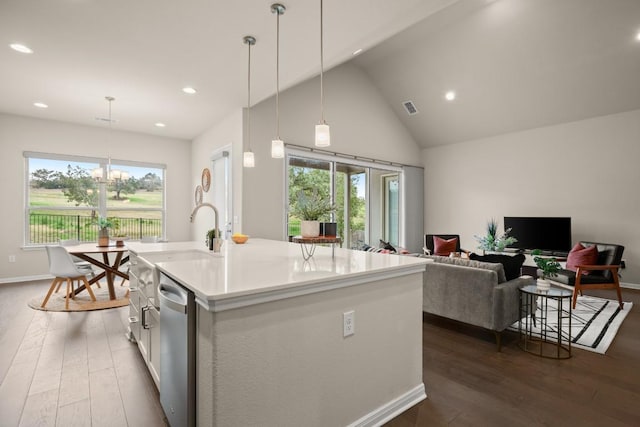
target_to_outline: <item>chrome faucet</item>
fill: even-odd
[[[218,236],[213,238],[213,252],[220,252],[221,244],[222,243],[218,235],[219,231],[219,215],[218,211],[216,207],[210,203],[205,202],[200,204],[195,207],[190,216],[190,222],[193,223],[195,215],[200,208],[205,206],[209,207],[214,211],[215,217],[215,235]]]

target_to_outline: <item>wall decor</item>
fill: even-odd
[[[201,185],[197,185],[195,189],[195,202],[196,206],[198,206],[202,204],[203,198],[203,188]]]
[[[202,180],[201,178],[202,184],[202,188],[204,192],[208,192],[210,188],[211,182],[211,174],[209,169],[208,168],[204,168],[202,172]]]

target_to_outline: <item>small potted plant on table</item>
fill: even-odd
[[[100,216],[97,221],[97,224],[99,228],[98,242],[98,246],[103,247],[109,247],[109,229],[113,227],[113,224],[111,220],[105,217]]]
[[[292,214],[301,220],[301,233],[302,237],[318,237],[320,233],[320,220],[327,218],[336,208],[315,189],[306,191],[302,190],[298,193],[298,199],[292,210]]]
[[[543,253],[538,249],[531,251],[532,256],[534,254],[534,261],[537,265],[538,269],[542,271],[542,278],[538,278],[536,284],[539,290],[545,291],[550,289],[550,283],[548,279],[552,277],[556,277],[561,268],[560,264],[555,258],[551,257],[545,257],[539,256]]]

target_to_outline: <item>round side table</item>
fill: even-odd
[[[572,292],[559,288],[552,288],[548,290],[540,290],[534,285],[528,285],[520,288],[520,319],[518,323],[519,341],[519,347],[525,351],[543,357],[559,359],[571,358],[571,304]],[[563,326],[568,325],[568,332],[563,332]]]

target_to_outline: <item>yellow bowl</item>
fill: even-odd
[[[247,235],[234,235],[233,234],[232,239],[236,244],[242,244],[246,242],[248,240],[249,236]]]

